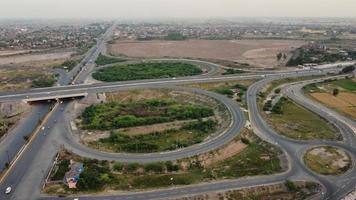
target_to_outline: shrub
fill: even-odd
[[[113,169],[116,171],[118,171],[118,172],[123,170],[124,166],[124,164],[119,162],[117,162],[113,165]]]

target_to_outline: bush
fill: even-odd
[[[124,164],[119,162],[116,162],[113,166],[113,168],[114,170],[119,172],[123,170],[124,166]]]
[[[278,94],[282,91],[280,90],[282,89],[279,88],[275,89],[274,93],[275,92],[277,94]]]
[[[248,145],[249,143],[250,145],[250,143],[249,139],[243,137],[242,139],[241,137],[241,142]]]
[[[144,168],[146,172],[150,172],[161,173],[164,171],[164,164],[160,162],[155,162],[157,163],[150,163],[145,165]]]
[[[179,170],[179,166],[174,164],[170,161],[166,161],[166,167],[168,172],[174,172]]]
[[[335,88],[334,90],[333,88],[333,95],[336,96],[339,94],[339,89]]]
[[[292,181],[288,180],[285,181],[285,186],[287,187],[288,191],[295,192],[293,191],[297,191],[297,187]]]
[[[140,166],[140,164],[138,163],[131,163],[129,164],[128,164],[126,168],[127,172],[133,173],[131,172],[136,172]]]
[[[32,83],[31,87],[36,88],[50,87],[54,85],[55,81],[54,77],[52,76],[49,76],[45,77],[41,77],[37,79],[32,81]]]

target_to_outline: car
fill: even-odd
[[[5,191],[5,194],[10,194],[10,193],[12,189],[11,187],[7,187]]]

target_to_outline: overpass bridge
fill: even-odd
[[[28,103],[40,101],[55,100],[63,99],[74,98],[78,98],[85,97],[89,94],[88,93],[84,93],[70,94],[56,94],[56,93],[52,95],[43,96],[33,97],[29,97],[22,100],[27,103]]]

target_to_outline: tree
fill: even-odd
[[[355,66],[348,66],[344,68],[343,68],[341,72],[342,73],[344,74],[352,72],[355,70]]]
[[[283,54],[283,59],[286,60],[287,59],[287,55],[285,54]]]
[[[280,61],[282,57],[283,56],[281,52],[280,52],[275,56],[277,56],[277,60]]]
[[[333,88],[333,95],[336,96],[339,94],[339,89],[335,88],[334,90]]]
[[[285,185],[289,191],[296,191],[297,190],[297,186],[291,181],[290,180],[286,180],[285,183]]]

